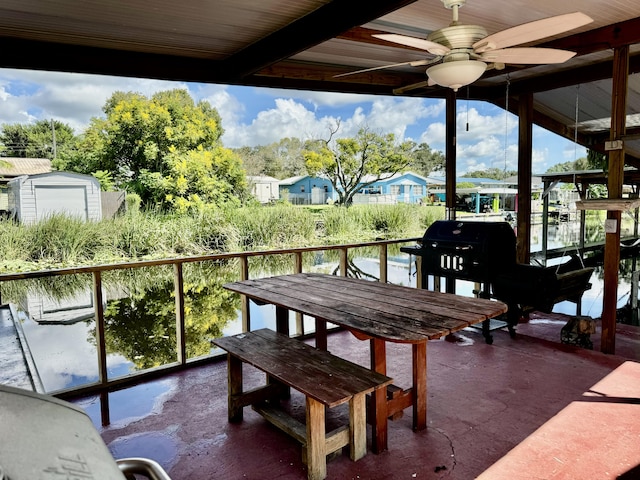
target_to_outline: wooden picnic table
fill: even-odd
[[[346,328],[361,340],[370,339],[371,369],[386,375],[386,341],[412,344],[412,387],[388,396],[384,389],[376,390],[371,406],[373,423],[373,451],[378,453],[387,449],[387,428],[388,418],[413,405],[413,429],[418,430],[426,429],[427,393],[426,366],[426,346],[428,340],[437,339],[507,312],[507,306],[501,302],[345,277],[311,273],[299,273],[228,283],[223,288],[245,295],[258,303],[276,305],[276,328],[279,333],[289,334],[289,311],[295,311],[316,318],[316,347],[327,350],[327,322]]]

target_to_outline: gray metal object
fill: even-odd
[[[48,396],[21,389],[0,385],[0,480],[49,480],[73,478],[79,480],[126,480],[134,473],[143,475],[153,480],[171,480],[159,464],[150,460],[142,459],[123,459],[120,466],[113,458],[90,419],[83,410],[70,403]]]

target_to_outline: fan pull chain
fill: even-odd
[[[466,130],[468,133],[469,129],[469,87],[468,85],[466,89],[467,93],[466,110]]]

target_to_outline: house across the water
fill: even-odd
[[[408,203],[422,203],[428,195],[428,189],[432,185],[437,185],[438,181],[411,172],[395,173],[386,179],[376,180],[377,176],[370,175],[364,176],[359,184],[363,185],[353,199],[353,204],[385,204]],[[338,196],[329,179],[306,175],[288,178],[280,181],[280,197],[285,199],[294,204],[323,204],[337,200]]]
[[[8,182],[13,179],[20,176],[47,173],[52,171],[51,162],[49,159],[39,158],[34,158],[0,157],[0,214],[8,214]]]

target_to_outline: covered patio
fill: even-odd
[[[530,262],[531,177],[532,171],[532,129],[535,124],[608,156],[608,199],[581,207],[607,210],[603,311],[594,352],[550,341],[544,321],[519,326],[516,340],[500,330],[493,345],[484,344],[480,332],[464,331],[453,339],[431,342],[427,360],[429,372],[428,429],[413,433],[409,411],[390,425],[388,451],[352,462],[343,454],[329,463],[328,478],[475,478],[487,472],[482,478],[637,478],[640,474],[638,397],[640,349],[637,330],[620,329],[616,320],[621,211],[637,207],[637,200],[622,197],[624,166],[637,167],[640,157],[640,39],[640,4],[633,0],[582,0],[577,7],[552,0],[473,0],[454,2],[435,0],[308,0],[295,2],[240,0],[233,1],[133,2],[120,1],[43,3],[35,0],[11,0],[0,5],[0,67],[116,75],[318,91],[442,98],[446,107],[447,217],[455,220],[456,136],[456,100],[484,100],[516,113],[519,119],[517,248],[519,263]],[[99,428],[115,457],[140,456],[157,459],[174,479],[247,478],[305,478],[299,444],[250,413],[240,425],[227,424],[226,364],[220,360],[110,394],[110,425]],[[479,79],[454,90],[428,81],[424,70],[437,56],[422,49],[382,40],[374,34],[396,34],[422,38],[449,25],[460,6],[460,23],[481,26],[490,35],[522,24],[573,12],[576,7],[594,21],[541,38],[530,33],[510,45],[569,50],[577,55],[562,63],[523,65],[517,61],[491,63]],[[328,347],[335,354],[368,366],[368,349],[347,332],[334,333]],[[403,368],[410,352],[389,346],[389,374],[401,384],[409,381]],[[101,425],[99,396],[76,400]],[[294,414],[305,414],[295,395],[290,403]],[[540,453],[541,437],[547,457],[535,456]]]
[[[371,428],[368,433],[369,453],[363,458],[353,463],[346,452],[327,461],[327,478],[344,479],[422,478],[427,479],[529,479],[533,478],[582,479],[638,479],[640,424],[638,399],[640,395],[640,336],[637,329],[619,328],[617,341],[624,355],[608,355],[559,343],[559,329],[568,318],[558,314],[533,314],[529,324],[520,324],[517,339],[511,339],[507,331],[494,331],[494,345],[486,345],[479,330],[463,330],[454,339],[428,342],[428,429],[413,433],[411,409],[406,410],[403,417],[389,423],[389,450],[376,455],[370,451]],[[207,480],[214,478],[241,479],[306,479],[306,468],[301,459],[300,444],[248,408],[241,424],[227,424],[226,362],[221,361],[110,394],[111,425],[101,428],[101,434],[115,457],[141,456],[157,460],[173,479]],[[346,331],[330,334],[329,349],[334,354],[368,366],[368,346]],[[411,348],[406,345],[388,345],[388,372],[401,387],[410,384]],[[100,397],[90,397],[76,401],[90,413],[96,425],[100,425]],[[294,415],[304,418],[304,397],[294,394],[289,407]],[[330,409],[327,421],[344,422],[345,409]],[[258,380],[259,374],[245,369],[249,385]]]
[[[640,79],[634,74],[640,70],[640,5],[632,0],[618,0],[604,4],[598,0],[581,1],[578,8],[554,1],[408,0],[354,2],[350,0],[301,1],[293,4],[272,0],[256,3],[251,0],[228,2],[156,2],[151,10],[147,5],[114,0],[87,5],[69,1],[53,4],[14,0],[0,5],[0,67],[62,71],[319,91],[440,98],[446,100],[446,191],[448,218],[455,219],[456,137],[456,100],[470,99],[487,101],[515,113],[519,119],[517,232],[519,263],[530,262],[531,179],[533,172],[532,139],[534,123],[588,148],[608,155],[608,201],[581,208],[607,210],[607,222],[602,351],[614,354],[621,211],[638,206],[622,198],[624,165],[637,167],[640,157]],[[454,65],[461,59],[486,64],[477,80],[451,80],[449,89],[425,74],[425,67]],[[548,49],[532,51],[529,47]]]

